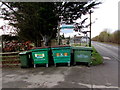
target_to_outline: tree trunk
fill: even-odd
[[[44,46],[48,46],[49,38],[46,34],[44,37],[43,35]]]
[[[41,47],[41,40],[35,40],[34,42],[36,47]]]

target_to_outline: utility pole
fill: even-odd
[[[89,47],[91,47],[91,9],[89,13],[90,15],[90,38]]]

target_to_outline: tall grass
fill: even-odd
[[[103,58],[96,50],[92,45],[93,52],[92,53],[92,65],[98,65],[103,63]]]

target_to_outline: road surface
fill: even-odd
[[[118,65],[119,61],[118,56],[119,48],[118,46],[108,45],[110,44],[105,44],[97,42],[92,42],[92,44],[96,49],[102,56],[104,59],[104,63],[102,65],[95,67],[97,68],[93,67],[91,69],[93,74],[95,73],[93,80],[93,84],[97,84],[95,83],[99,82],[97,83],[104,82],[104,85],[108,85],[106,84],[114,86],[118,86]],[[97,73],[96,73],[97,71],[99,75],[101,75],[98,79],[97,77]],[[102,80],[99,80],[100,79]]]
[[[100,65],[96,66],[86,67],[88,66],[82,65],[73,66],[69,67],[64,65],[65,66],[60,66],[56,67],[52,66],[47,68],[43,66],[35,68],[30,68],[26,69],[16,68],[9,69],[5,68],[2,70],[2,88],[88,88],[91,90],[96,90],[97,87],[98,89],[99,90],[106,90],[107,87],[108,89],[109,90],[118,90],[118,51],[118,47],[100,43],[94,42],[92,42],[92,44],[103,57],[104,59],[104,63]]]

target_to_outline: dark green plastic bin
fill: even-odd
[[[89,67],[92,61],[91,60],[92,51],[92,47],[72,47],[74,55],[73,54],[74,58],[74,64],[76,64],[76,62],[84,62],[88,63]]]
[[[24,51],[19,53],[21,65],[21,68],[26,68],[30,67],[32,63],[31,58],[31,54],[30,56],[31,52],[29,51]]]

